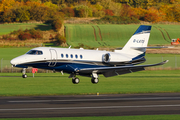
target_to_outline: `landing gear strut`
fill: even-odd
[[[22,76],[23,78],[27,78],[26,72],[26,68],[23,68],[22,73],[23,75]]]
[[[99,81],[98,77],[99,77],[96,72],[94,72],[92,73],[92,77],[91,81],[93,84],[97,84]]]
[[[97,84],[99,81],[98,77],[99,77],[96,72],[92,72],[92,75],[91,78],[92,76],[91,81],[93,84]],[[74,84],[78,84],[80,81],[78,77],[77,78],[75,73],[71,73],[69,77],[70,78],[72,78],[72,83]],[[90,77],[90,76],[89,75],[89,77]]]

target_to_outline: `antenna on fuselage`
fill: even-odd
[[[71,45],[70,45],[68,49],[72,48],[71,47]]]

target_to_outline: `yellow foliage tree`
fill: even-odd
[[[0,12],[3,11],[4,11],[13,7],[15,4],[16,3],[15,0],[2,0],[0,3]]]

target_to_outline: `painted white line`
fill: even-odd
[[[180,104],[175,104],[177,105],[150,105],[134,106],[107,106],[91,107],[68,107],[52,108],[25,108],[9,109],[0,109],[0,111],[24,111],[39,110],[72,110],[76,109],[74,110],[83,109],[111,109],[126,108],[148,108],[163,107],[180,107]]]
[[[120,100],[118,101],[129,100],[177,100],[179,99],[180,101],[180,97],[153,97],[151,98],[107,98],[103,99],[105,98],[99,99],[80,99],[66,100],[28,100],[14,101],[9,101],[7,102],[14,103],[33,103],[38,102],[36,103],[49,102],[71,102],[86,101],[106,101],[110,100],[112,101],[116,101]]]

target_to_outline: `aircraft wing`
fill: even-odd
[[[168,60],[166,60],[160,63],[155,64],[143,65],[134,65],[136,66],[132,65],[123,66],[111,67],[106,67],[90,68],[82,68],[78,70],[78,72],[83,74],[83,73],[85,74],[95,72],[99,74],[103,74],[105,77],[109,77],[123,74],[135,72],[145,70],[145,67],[149,67],[154,66],[162,65],[168,62]]]

